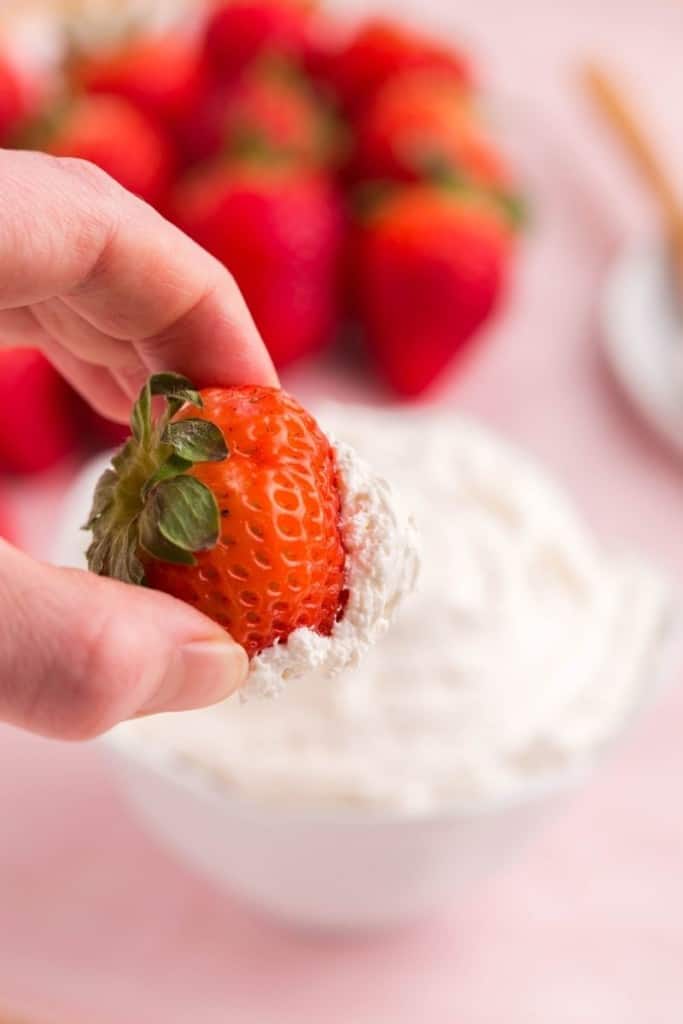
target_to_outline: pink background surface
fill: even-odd
[[[512,867],[480,885],[435,921],[395,933],[361,940],[319,939],[288,933],[253,914],[176,863],[143,833],[120,800],[92,747],[66,747],[0,729],[0,1003],[44,1024],[219,1024],[412,1024],[417,1017],[430,1024],[549,1024],[598,1021],[602,1024],[668,1024],[683,1014],[683,823],[679,797],[683,765],[683,691],[675,685],[652,707],[599,776]],[[536,196],[536,229],[526,248],[514,305],[465,372],[445,388],[442,399],[486,419],[537,452],[570,486],[603,536],[635,542],[682,579],[682,467],[642,428],[614,388],[600,359],[596,323],[599,282],[612,252],[621,242],[652,231],[652,212],[576,90],[576,63],[587,54],[602,54],[630,73],[632,85],[672,158],[683,169],[680,97],[683,93],[683,5],[676,2],[580,2],[569,5],[480,0],[456,20],[474,44],[518,131],[513,145]],[[28,545],[43,554],[63,481],[58,478],[16,492]],[[364,392],[340,374],[331,389],[356,396]],[[445,0],[426,12],[437,23],[447,20]],[[308,393],[314,379],[302,374],[288,385]],[[318,377],[329,388],[329,370]]]

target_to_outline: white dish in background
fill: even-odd
[[[601,308],[601,330],[603,347],[613,373],[626,395],[653,429],[672,446],[683,454],[683,316],[678,305],[672,281],[671,268],[665,247],[648,246],[626,250],[614,263],[605,285]]]

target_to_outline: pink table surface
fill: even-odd
[[[683,829],[678,788],[683,772],[683,690],[673,687],[649,712],[599,776],[513,866],[477,887],[437,920],[396,933],[360,940],[314,938],[283,932],[193,875],[143,834],[116,793],[92,747],[67,747],[0,729],[0,1002],[44,1024],[291,1024],[411,1024],[418,1018],[430,1024],[579,1024],[669,1024],[683,1013]],[[525,267],[510,315],[445,397],[529,445],[567,482],[601,533],[635,542],[683,578],[681,466],[642,428],[612,386],[598,354],[595,307],[600,276],[618,242],[652,230],[651,211],[574,90],[576,60],[587,52],[606,54],[631,73],[635,90],[676,160],[683,164],[679,111],[683,85],[683,4],[628,1],[566,5],[479,0],[457,19],[480,53],[496,90],[548,119],[569,158],[592,176],[590,195],[551,167],[544,182],[539,229],[524,258]],[[15,493],[28,544],[40,554],[47,550],[46,510],[53,512],[64,482],[58,477]],[[366,393],[341,374],[333,388],[354,397]],[[427,16],[439,22],[450,4],[428,4]],[[313,387],[310,374],[289,381],[305,392]],[[561,219],[566,245],[558,244]]]

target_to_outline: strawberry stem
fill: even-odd
[[[92,532],[93,538],[87,553],[89,568],[98,574],[137,584],[145,584],[144,555],[176,564],[195,564],[194,553],[212,548],[218,541],[220,518],[215,497],[208,487],[187,473],[195,464],[225,460],[229,453],[222,433],[216,425],[201,419],[186,418],[176,422],[173,418],[187,403],[202,408],[201,395],[186,378],[174,373],[162,373],[151,376],[142,389],[131,414],[132,436],[116,455],[96,486],[90,516],[84,528]],[[166,405],[157,419],[153,415],[153,397],[163,397]]]

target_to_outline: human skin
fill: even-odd
[[[37,346],[98,412],[125,423],[133,400],[149,373],[166,369],[186,374],[197,386],[251,383],[278,385],[275,370],[234,280],[222,265],[154,211],[91,164],[32,153],[0,150],[0,346]],[[225,698],[242,684],[247,674],[247,655],[220,627],[184,604],[165,595],[76,571],[41,564],[0,540],[0,719],[47,736],[69,739],[92,738],[122,720],[142,714],[199,707]]]

